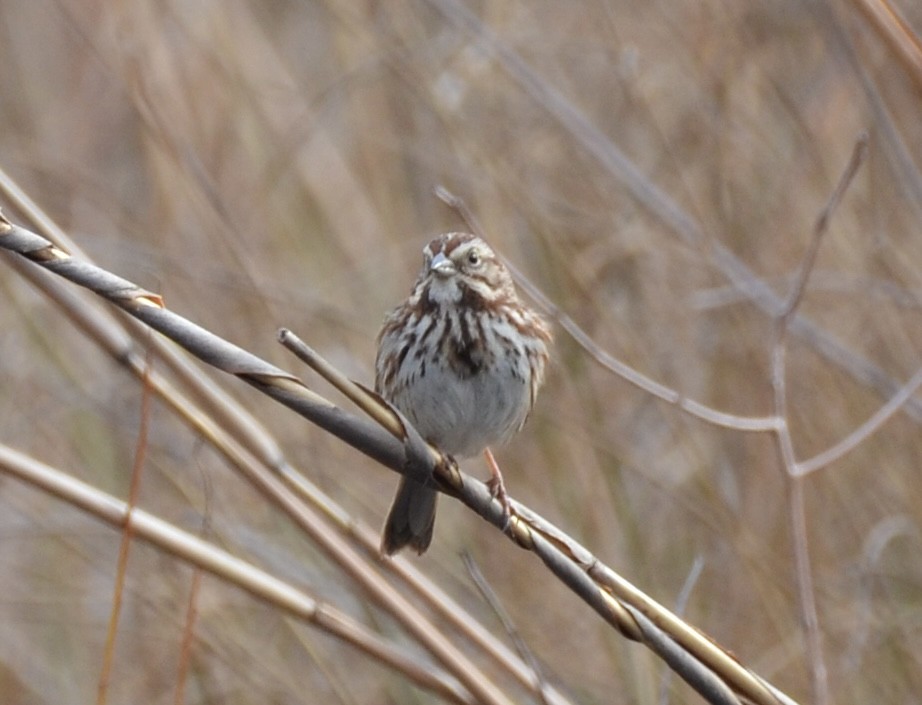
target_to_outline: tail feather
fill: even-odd
[[[430,544],[432,538],[438,497],[438,492],[434,489],[405,477],[401,481],[384,526],[381,545],[381,552],[390,556],[408,545],[419,554],[423,554]]]

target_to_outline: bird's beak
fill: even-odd
[[[456,270],[451,260],[442,253],[439,253],[435,255],[430,263],[430,271],[431,271],[441,276],[448,276]]]

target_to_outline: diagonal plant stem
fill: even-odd
[[[833,446],[807,460],[797,462],[794,467],[794,476],[802,476],[810,474],[829,465],[857,447],[870,436],[881,428],[922,386],[922,368],[920,368],[900,389],[892,398],[862,424]]]
[[[13,269],[49,297],[83,332],[113,358],[140,379],[148,375],[154,392],[186,423],[216,448],[228,463],[295,521],[325,553],[428,650],[441,659],[451,654],[441,635],[445,628],[438,628],[420,612],[423,604],[433,612],[523,685],[530,688],[533,681],[531,668],[416,567],[401,556],[384,562],[377,554],[378,532],[350,515],[288,463],[275,441],[240,404],[187,360],[182,351],[165,338],[150,335],[150,329],[135,318],[121,316],[64,286],[63,281],[22,259],[0,251]],[[122,328],[135,332],[145,345],[159,352],[183,384],[208,406],[208,411],[199,408],[155,371],[148,371],[143,359]],[[0,187],[22,211],[69,251],[72,242],[0,169]],[[399,577],[403,584],[401,590],[382,580],[353,547],[336,537],[330,523],[365,549],[385,570]],[[555,705],[565,705],[568,701],[558,689],[548,688],[548,696]],[[403,598],[407,588],[415,594],[411,601]],[[210,412],[213,408],[220,410],[215,420]],[[471,677],[482,679],[475,669]],[[305,500],[312,509],[302,506]]]
[[[401,442],[377,424],[340,409],[307,388],[293,376],[163,308],[159,297],[95,266],[76,261],[48,241],[3,219],[0,223],[0,246],[19,254],[61,276],[90,289],[177,342],[200,359],[247,382],[379,462],[399,472],[421,477],[436,473],[442,487],[499,529],[506,527],[508,537],[537,554],[548,568],[586,603],[629,638],[640,641],[653,650],[685,680],[712,702],[739,702],[725,699],[720,693],[735,692],[760,705],[794,702],[735,661],[727,652],[615,574],[578,543],[520,503],[507,527],[507,519],[486,486],[449,465],[438,463],[433,467],[428,449],[414,449],[411,434]],[[487,702],[506,702],[506,698],[484,677],[466,677],[478,670],[472,666],[453,671],[477,697]],[[280,507],[291,501],[284,486],[274,495]],[[448,651],[442,651],[441,658],[448,659]],[[260,478],[265,487],[270,479]]]
[[[136,354],[132,349],[132,343],[125,333],[137,340],[143,340],[143,346],[152,351],[184,384],[184,388],[190,390],[211,415],[217,418],[270,467],[281,473],[287,470],[283,452],[268,431],[230,395],[192,364],[187,356],[158,336],[149,336],[147,327],[133,318],[120,316],[103,319],[102,309],[95,318],[84,310],[89,304],[82,306],[72,305],[67,308],[71,316],[76,317],[84,329],[95,329],[96,336],[103,335],[111,353],[118,359]],[[0,167],[0,190],[13,206],[27,217],[38,233],[76,258],[88,262],[93,262],[77,243],[44,212],[4,170]],[[21,268],[19,273],[41,289],[45,284]],[[67,295],[58,293],[59,298]]]
[[[817,219],[815,224],[813,237],[801,263],[801,268],[786,302],[779,315],[782,331],[786,331],[802,300],[807,283],[814,268],[821,241],[828,229],[832,215],[840,203],[858,170],[867,157],[869,137],[866,132],[861,132],[856,140],[851,156],[832,193]]]
[[[542,705],[550,705],[547,692],[549,686],[542,670],[540,663],[528,646],[515,624],[511,616],[503,606],[499,597],[492,588],[471,554],[465,550],[462,554],[462,560],[469,575],[477,589],[492,611],[496,615],[520,656],[531,668],[534,675],[535,685]]]
[[[281,329],[278,334],[279,342],[312,368],[377,423],[398,439],[405,438],[407,431],[396,411],[380,397],[349,379],[325,359],[288,329]],[[438,462],[438,452],[432,449],[432,461]]]
[[[132,535],[251,594],[320,629],[347,642],[380,662],[414,675],[421,685],[457,703],[475,703],[481,701],[458,684],[452,676],[438,668],[420,666],[418,657],[400,650],[344,613],[213,545],[159,518],[6,446],[0,443],[0,469],[79,508],[116,528],[131,531]]]
[[[922,43],[909,24],[896,7],[888,0],[855,0],[854,4],[867,16],[871,23],[893,50],[919,88],[922,89]]]
[[[77,261],[34,233],[7,225],[5,219],[0,221],[0,245],[19,247],[19,253],[50,270],[101,295],[180,344],[203,360],[246,381],[388,467],[431,474],[431,467],[407,463],[408,449],[376,424],[343,411],[305,387],[291,375],[163,308],[160,297],[93,265]],[[190,420],[207,438],[221,438],[216,447],[262,492],[284,511],[378,602],[398,616],[405,627],[479,697],[486,702],[505,703],[509,701],[481,670],[416,610],[410,602],[394,589],[343,539],[329,530],[324,520],[306,505],[276,476],[260,472],[258,461],[227,432],[205,419],[195,417]],[[414,459],[426,458],[425,453],[419,453]]]

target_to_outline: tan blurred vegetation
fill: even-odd
[[[510,73],[505,55],[491,52],[441,10],[448,2],[243,2],[16,0],[0,5],[0,164],[103,266],[163,295],[170,308],[287,369],[303,372],[274,342],[278,326],[290,327],[354,378],[369,383],[380,317],[407,293],[429,236],[464,225],[431,194],[440,183],[465,198],[496,246],[613,355],[693,399],[742,415],[770,415],[773,318],[730,282],[713,245],[725,246],[781,296],[789,290],[822,210],[862,130],[870,135],[869,157],[834,215],[799,312],[843,350],[839,360],[823,353],[815,336],[791,335],[787,360],[789,422],[798,459],[807,459],[843,438],[878,408],[919,366],[922,337],[922,184],[914,170],[922,147],[922,84],[855,3],[527,2],[468,3],[489,31],[700,224],[703,239],[689,242],[635,198],[616,175]],[[764,677],[804,703],[812,694],[801,626],[785,479],[773,437],[708,426],[624,383],[559,332],[549,382],[525,431],[498,454],[511,493],[584,541],[597,555],[665,605],[674,605],[697,557],[704,563],[684,615]],[[921,414],[900,413],[850,454],[804,480],[809,548],[830,690],[836,703],[914,702],[922,690]],[[8,479],[0,479],[0,687],[5,703],[90,703],[95,695],[109,612],[119,535],[76,511]],[[141,408],[139,386],[5,265],[0,283],[0,440],[122,497],[127,491]],[[466,575],[458,552],[470,550],[552,680],[579,702],[654,702],[666,669],[650,653],[620,637],[496,532],[451,501],[443,501],[432,551],[416,563],[501,635],[502,631]],[[429,697],[340,643],[287,620],[236,591],[204,580],[186,702],[425,702]],[[212,540],[297,584],[395,637],[394,626],[198,438],[155,403],[140,505],[193,531],[207,518]],[[130,562],[109,702],[171,702],[191,569],[138,544]],[[296,466],[357,517],[377,525],[383,518],[396,477],[236,382],[221,381],[272,430]],[[878,379],[859,379],[846,363],[861,359],[877,367]],[[922,4],[902,2],[908,25],[922,32]],[[671,684],[670,702],[701,702],[685,685]]]

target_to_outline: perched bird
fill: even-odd
[[[485,241],[468,233],[447,233],[431,241],[424,249],[424,263],[408,299],[387,315],[378,337],[375,389],[409,419],[422,437],[448,455],[459,459],[485,452],[492,462],[489,446],[506,441],[524,425],[542,383],[551,335],[545,320],[519,300],[510,272]],[[405,476],[400,483],[383,531],[381,551],[390,555],[408,545],[422,555],[432,540],[438,491]],[[491,489],[505,501],[501,477],[493,462]]]

